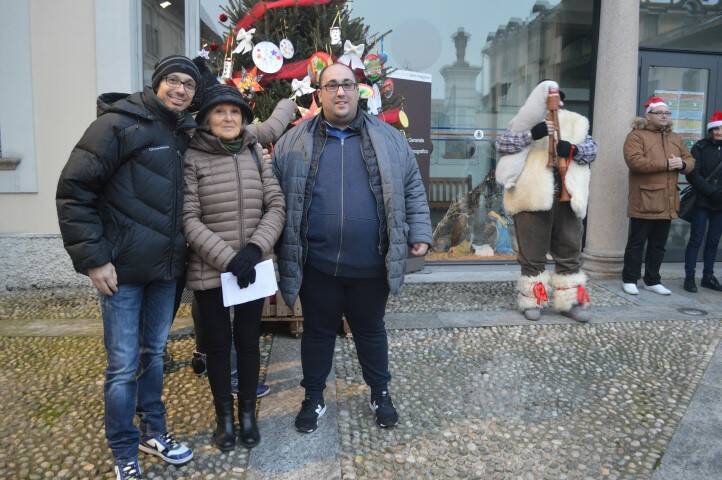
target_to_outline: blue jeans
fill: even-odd
[[[703,269],[703,276],[710,276],[714,275],[714,266],[717,250],[722,232],[722,211],[715,211],[704,208],[696,207],[694,211],[690,228],[690,235],[685,254],[685,272],[687,276],[694,276],[698,252],[704,238],[705,240],[703,255],[704,268]]]
[[[104,341],[108,362],[104,388],[106,437],[115,459],[136,458],[141,434],[153,436],[166,433],[165,408],[161,398],[163,383],[163,352],[172,322],[176,287],[176,280],[143,283],[119,284],[117,293],[111,296],[100,295],[104,329]],[[140,417],[140,432],[133,422],[136,412]]]

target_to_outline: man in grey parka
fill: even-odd
[[[428,202],[415,157],[406,140],[397,130],[358,108],[359,92],[353,70],[342,64],[333,64],[322,71],[319,78],[322,113],[290,130],[279,140],[274,152],[274,170],[285,196],[287,208],[287,220],[278,251],[280,287],[287,305],[293,305],[299,294],[303,310],[302,362],[305,397],[294,424],[299,432],[309,433],[316,430],[318,418],[326,412],[322,391],[331,368],[336,333],[345,314],[352,331],[365,381],[371,389],[370,406],[380,427],[391,427],[397,424],[398,416],[389,394],[388,344],[384,321],[384,312],[389,293],[397,293],[402,285],[407,255],[424,256],[432,242]]]

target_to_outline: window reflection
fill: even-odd
[[[171,2],[162,2],[150,0],[142,0],[142,19],[143,29],[142,33],[143,55],[143,85],[150,85],[155,64],[160,59],[173,54],[185,54],[185,8],[183,0],[175,0]]]
[[[717,52],[722,51],[722,36],[719,31],[722,26],[722,0],[699,0],[691,1],[669,0],[640,0],[640,47],[687,50],[713,51]]]
[[[566,107],[589,117],[594,66],[593,23],[593,0],[532,0],[508,2],[470,1],[439,2],[435,0],[397,0],[392,3],[375,1],[353,2],[353,13],[365,18],[375,31],[393,30],[386,43],[391,66],[433,74],[431,116],[433,150],[431,157],[429,195],[434,231],[434,251],[427,260],[506,260],[514,258],[515,241],[511,219],[505,217],[501,203],[501,189],[496,185],[494,174],[496,159],[494,140],[516,113],[533,87],[542,79],[549,78],[559,82],[566,94]]]

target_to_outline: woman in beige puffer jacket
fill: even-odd
[[[206,90],[197,119],[199,127],[186,153],[184,172],[185,187],[183,215],[185,236],[191,250],[187,276],[187,287],[193,290],[199,315],[197,334],[203,338],[207,357],[206,364],[217,420],[214,442],[223,452],[235,448],[233,404],[231,393],[230,349],[233,340],[237,354],[240,442],[249,449],[260,442],[255,415],[256,393],[260,361],[259,350],[260,320],[264,299],[235,306],[232,332],[229,310],[223,306],[220,278],[221,272],[232,272],[235,276],[242,289],[255,281],[255,265],[270,254],[283,229],[285,218],[285,204],[283,195],[269,162],[263,162],[260,143],[269,143],[278,139],[295,114],[295,103],[283,99],[266,122],[251,125],[252,111],[236,88],[224,85],[213,85]]]

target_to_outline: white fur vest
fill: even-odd
[[[548,157],[548,136],[532,143],[529,147],[516,154],[527,154],[524,167],[516,182],[514,187],[505,190],[503,202],[506,213],[511,216],[523,211],[543,211],[550,210],[553,204],[554,196],[554,178],[552,169],[547,167]],[[571,208],[581,220],[586,216],[591,172],[589,165],[580,165],[572,161],[566,174],[566,186],[571,196]],[[559,110],[560,137],[564,140],[577,144],[583,143],[589,130],[589,122],[584,116],[567,110]]]

